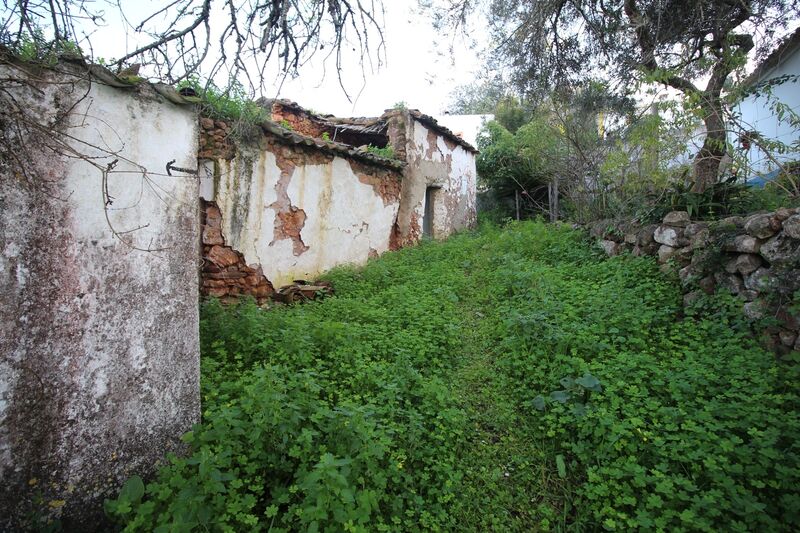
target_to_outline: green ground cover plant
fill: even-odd
[[[460,234],[442,243],[429,242],[375,259],[362,269],[337,269],[327,276],[336,286],[336,296],[302,305],[263,310],[250,303],[226,308],[212,301],[201,308],[203,421],[184,437],[190,453],[172,460],[147,484],[134,477],[106,510],[129,531],[722,531],[791,531],[800,527],[800,476],[797,360],[778,360],[755,344],[733,298],[707,297],[684,311],[677,282],[661,274],[652,259],[623,256],[607,259],[598,255],[579,233],[562,226],[525,222]]]

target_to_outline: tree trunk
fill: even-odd
[[[553,180],[552,187],[552,199],[551,218],[551,222],[558,222],[559,202],[559,183],[557,175]]]
[[[702,147],[694,159],[694,181],[692,192],[701,193],[718,181],[720,164],[726,153],[727,143],[725,124],[723,114],[722,105],[718,98],[710,97],[703,95],[701,106],[706,130],[706,136]]]

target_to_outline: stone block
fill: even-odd
[[[655,230],[660,226],[656,224],[652,224],[644,227],[638,231],[636,236],[637,240],[637,243],[641,248],[654,243],[654,234]]]
[[[669,226],[660,226],[656,228],[653,236],[654,240],[658,243],[676,248],[684,246],[688,244],[688,241],[684,238],[682,229]]]
[[[701,278],[703,273],[699,270],[696,265],[685,265],[678,271],[678,275],[682,285],[685,287],[697,281]]]
[[[237,271],[224,271],[226,272],[212,273],[206,274],[204,277],[211,280],[237,280],[245,278],[247,274]]]
[[[239,260],[238,254],[229,247],[225,247],[217,245],[211,248],[207,254],[206,258],[215,264],[221,267],[226,267],[237,263]]]
[[[684,227],[688,226],[691,222],[688,212],[684,211],[673,211],[666,214],[662,221],[664,225],[679,227]]]
[[[218,287],[216,288],[211,288],[207,290],[207,295],[211,297],[216,297],[218,298],[224,296],[228,294],[228,288],[226,287]]]
[[[684,231],[684,236],[689,239],[690,239],[699,233],[703,230],[708,230],[708,223],[692,223],[687,225]]]
[[[777,235],[769,240],[760,247],[760,253],[770,264],[788,266],[800,264],[800,240],[790,238],[784,228],[784,233]],[[784,224],[786,227],[787,220]]]
[[[609,240],[602,240],[597,243],[603,249],[607,256],[614,256],[618,255],[623,248],[619,243]]]
[[[763,264],[761,256],[754,254],[740,254],[726,264],[725,270],[730,273],[735,273],[737,272],[745,276],[754,272],[760,268]]]
[[[719,286],[724,288],[732,294],[737,294],[745,288],[743,279],[739,275],[735,274],[719,273],[720,272],[714,274],[714,278]]]
[[[686,266],[690,264],[693,257],[693,249],[689,246],[683,246],[685,247],[678,248],[673,256],[673,259],[677,260],[682,266]]]
[[[688,293],[683,296],[683,304],[685,307],[691,305],[697,301],[702,295],[702,291],[693,291]]]
[[[773,236],[776,232],[772,224],[772,216],[769,214],[759,214],[748,217],[746,220],[744,226],[745,231],[751,236],[761,239],[765,239]]]
[[[208,226],[204,226],[202,236],[203,244],[208,245],[220,245],[224,244],[224,241],[221,230],[222,229]]]
[[[777,278],[773,274],[769,268],[761,267],[751,274],[744,278],[744,284],[747,289],[759,291],[769,291],[775,289],[779,283]]]
[[[747,302],[753,301],[757,299],[759,295],[758,291],[748,289],[744,289],[738,293],[738,297],[743,300]]]
[[[711,239],[710,234],[710,230],[706,227],[700,229],[690,237],[690,246],[694,249],[698,249],[706,247],[709,243]]]
[[[775,215],[780,221],[784,221],[796,214],[798,214],[797,208],[780,208],[775,211]]]
[[[208,226],[217,228],[221,227],[221,221],[222,217],[220,209],[214,205],[208,205],[205,210],[206,215],[206,219],[205,224]]]
[[[713,276],[707,276],[699,280],[698,284],[701,289],[707,294],[713,294],[715,290],[716,286],[716,281]]]
[[[674,254],[677,248],[666,245],[662,245],[658,250],[658,260],[660,263],[664,263],[669,260]]]
[[[789,237],[793,239],[800,240],[800,215],[792,215],[783,222],[783,226],[784,234]]]
[[[779,336],[781,343],[785,346],[790,347],[794,346],[795,342],[796,342],[798,337],[797,333],[790,331],[786,330],[782,330],[779,332]]]
[[[744,314],[748,319],[753,320],[757,320],[765,317],[767,310],[767,305],[765,301],[760,299],[756,299],[756,300],[744,303],[743,310]]]
[[[722,227],[732,226],[738,228],[742,228],[744,225],[744,218],[740,216],[732,216],[719,220],[718,225]]]
[[[761,247],[761,242],[756,238],[750,235],[738,235],[724,243],[723,248],[725,251],[742,253],[758,253]]]

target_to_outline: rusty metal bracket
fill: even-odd
[[[196,170],[173,166],[173,164],[177,160],[173,159],[166,164],[166,171],[168,176],[173,176],[171,172],[172,170],[185,173],[193,175],[198,175],[198,171]]]

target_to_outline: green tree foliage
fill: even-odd
[[[632,107],[628,100],[614,98],[602,83],[586,83],[575,91],[560,91],[538,105],[534,111],[524,108],[512,99],[509,113],[499,113],[497,122],[503,127],[491,126],[480,140],[481,153],[478,157],[478,171],[482,182],[492,193],[496,202],[506,206],[506,214],[513,214],[515,191],[521,194],[523,215],[530,216],[540,213],[567,214],[576,219],[585,220],[600,215],[595,208],[604,202],[602,196],[612,186],[613,180],[601,176],[602,165]],[[566,200],[561,207],[551,203],[548,194]],[[521,127],[514,119],[526,122]],[[547,190],[557,184],[558,190]]]
[[[559,153],[563,147],[560,136],[544,115],[539,115],[512,133],[498,121],[492,121],[486,124],[478,139],[479,154],[476,163],[480,185],[488,190],[492,199],[492,203],[501,215],[513,216],[517,194],[521,197],[523,215],[528,217],[545,212],[548,201],[547,186],[558,169],[556,164]]]
[[[738,2],[723,0],[613,0],[609,2],[549,0],[522,3],[510,0],[495,0],[487,4],[498,46],[496,59],[507,65],[517,86],[526,93],[541,93],[542,89],[582,82],[586,75],[599,75],[614,80],[623,91],[643,82],[664,84],[683,93],[686,105],[705,126],[706,138],[694,161],[693,177],[695,190],[699,192],[717,181],[721,161],[727,150],[726,127],[723,93],[731,72],[743,67],[755,43],[753,35],[759,33],[761,52],[775,45],[776,31],[800,13],[800,7],[792,0],[749,0]],[[452,0],[455,7],[466,8],[474,3],[467,0]]]
[[[493,114],[496,112],[497,104],[508,94],[508,90],[505,84],[499,78],[486,78],[484,77],[472,83],[455,88],[450,95],[450,103],[447,108],[448,113],[455,114]]]
[[[495,120],[512,133],[516,133],[520,128],[531,120],[532,116],[530,109],[523,105],[518,98],[507,94],[498,101],[493,112],[495,116]]]

